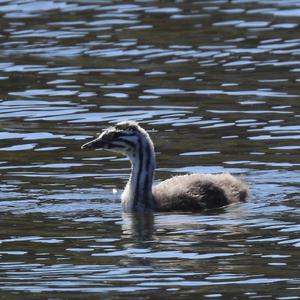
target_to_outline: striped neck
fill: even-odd
[[[122,195],[122,204],[124,212],[143,212],[152,211],[154,207],[152,192],[152,186],[154,175],[155,163],[155,159],[154,148],[151,140],[146,138],[139,135],[136,138],[135,144],[136,144],[135,150],[130,154],[128,156],[131,162],[131,174],[128,182],[124,191]]]

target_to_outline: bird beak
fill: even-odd
[[[103,149],[105,146],[105,144],[102,139],[98,137],[98,138],[95,139],[86,143],[81,146],[81,149],[85,150],[86,149]]]

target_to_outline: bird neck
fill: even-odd
[[[131,162],[131,174],[128,182],[124,191],[122,195],[122,204],[124,212],[143,212],[152,211],[154,207],[152,192],[152,186],[154,177],[155,163],[155,159],[154,148],[151,140],[143,139],[139,136],[136,150],[130,155],[128,155]]]

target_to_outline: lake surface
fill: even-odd
[[[0,8],[0,155],[1,182],[0,187],[0,299],[278,299],[285,300],[300,299],[300,141],[300,1],[253,1],[249,0],[223,1],[108,1],[42,1],[17,0],[1,1]],[[252,195],[248,202],[205,213],[157,213],[152,216],[122,215],[119,197],[129,175],[130,167],[127,159],[105,152],[80,151],[80,146],[108,125],[128,119],[139,121],[150,133],[156,146],[157,160],[156,182],[177,174],[197,172],[229,172],[244,177],[249,184]]]

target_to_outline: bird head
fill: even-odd
[[[129,156],[136,151],[138,147],[142,148],[145,143],[153,145],[150,138],[146,131],[141,127],[134,121],[127,121],[125,122],[121,122],[117,124],[106,129],[94,139],[82,145],[81,149],[103,149],[124,154]]]

